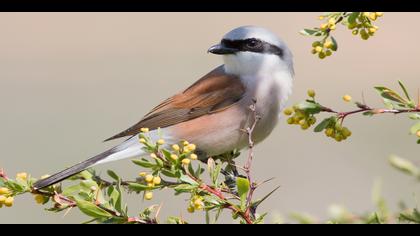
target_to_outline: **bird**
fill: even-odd
[[[139,135],[142,128],[148,128],[150,137],[155,138],[161,137],[168,143],[175,143],[186,140],[197,145],[196,152],[200,159],[219,155],[236,150],[241,150],[248,147],[248,135],[242,131],[252,123],[253,115],[249,107],[254,103],[254,112],[258,114],[259,120],[252,133],[252,137],[255,144],[260,143],[270,135],[280,119],[282,109],[286,106],[292,92],[294,73],[293,56],[291,51],[283,40],[271,31],[262,27],[249,25],[235,28],[224,35],[219,43],[209,48],[207,52],[213,54],[222,56],[223,64],[210,71],[186,89],[165,100],[144,116],[139,122],[127,129],[105,140],[106,141],[125,138],[120,144],[114,147],[49,177],[38,181],[33,185],[34,189],[41,189],[55,184],[96,165],[119,160],[144,156],[143,144],[139,142]]]

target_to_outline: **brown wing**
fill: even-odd
[[[243,96],[246,90],[245,87],[238,77],[224,73],[223,67],[220,66],[199,80],[183,92],[169,98],[153,109],[138,123],[126,130],[104,141],[107,141],[127,136],[137,135],[142,127],[151,129],[150,130],[167,127],[173,125],[197,118],[204,115],[219,112],[229,107],[239,101]]]

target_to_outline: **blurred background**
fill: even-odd
[[[319,101],[341,110],[354,109],[340,99],[345,93],[360,101],[362,92],[370,106],[382,106],[381,102],[372,86],[381,85],[397,88],[397,80],[402,79],[415,95],[419,86],[420,47],[418,43],[419,31],[415,30],[420,19],[420,13],[387,13],[376,22],[380,28],[376,35],[364,42],[342,26],[334,33],[339,45],[339,51],[330,58],[322,61],[310,54],[312,38],[302,36],[297,32],[305,27],[319,26],[318,13],[0,13],[0,148],[0,166],[13,176],[18,172],[26,171],[37,177],[55,172],[105,150],[119,142],[101,143],[104,139],[132,125],[160,101],[181,90],[222,62],[220,57],[206,53],[208,47],[218,42],[225,33],[236,27],[244,25],[256,25],[269,28],[285,40],[294,54],[296,76],[294,91],[289,103],[293,104],[304,99],[308,88],[315,89]],[[419,163],[418,146],[414,137],[407,135],[412,122],[404,116],[383,115],[372,118],[357,116],[347,120],[346,124],[354,133],[347,142],[337,143],[320,134],[301,131],[299,127],[287,125],[284,118],[268,139],[256,148],[254,167],[255,178],[261,180],[276,177],[271,183],[257,192],[257,197],[262,195],[278,185],[282,186],[259,210],[271,212],[268,222],[277,214],[286,216],[292,212],[304,212],[325,219],[328,215],[327,208],[333,203],[342,204],[357,214],[372,210],[371,190],[376,179],[383,181],[383,195],[395,209],[399,201],[403,200],[411,207],[415,206],[419,188],[412,179],[392,169],[387,161],[390,154],[396,154]],[[79,223],[88,219],[74,210],[65,216],[43,211],[44,206],[36,205],[31,196],[17,197],[15,207],[0,210],[0,223]],[[170,215],[181,215],[191,222],[203,222],[204,215],[186,213],[186,196],[173,198],[170,189],[157,194],[153,202],[143,202],[140,196],[130,195],[126,198],[132,215],[152,203],[163,203],[161,220]],[[127,178],[135,177],[140,170],[128,160],[97,167],[98,172],[104,173],[108,169],[113,169]],[[221,218],[221,223],[231,223],[231,218],[227,215]]]

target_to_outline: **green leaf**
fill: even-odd
[[[77,205],[81,212],[91,217],[99,219],[107,218],[111,218],[112,216],[110,213],[104,210],[92,203],[87,201],[81,200],[76,200]]]
[[[300,110],[304,111],[311,114],[317,114],[321,112],[322,108],[320,104],[310,101],[306,101],[304,102],[300,102],[302,103],[297,104],[297,108]]]
[[[198,183],[190,177],[187,175],[181,175],[179,179],[181,181],[185,183],[187,183],[194,186],[198,186]]]
[[[409,117],[410,119],[415,120],[420,120],[420,114],[416,113],[414,114],[410,114]]]
[[[197,186],[195,186],[188,184],[181,184],[174,187],[174,189],[175,191],[181,193],[187,192],[191,192],[193,190],[197,188]]]
[[[331,49],[331,50],[336,51],[337,51],[338,47],[338,43],[337,42],[333,36],[331,36],[331,38],[333,45]]]
[[[407,99],[410,101],[411,99],[407,90],[405,86],[402,82],[402,81],[399,80],[398,82],[404,93]]]
[[[417,123],[410,128],[410,134],[416,134],[420,129],[420,122]]]
[[[402,158],[395,156],[391,156],[389,159],[390,164],[395,168],[410,175],[417,177],[420,175],[420,171],[418,167],[415,166],[412,162]]]
[[[350,14],[348,18],[348,23],[350,24],[354,24],[356,23],[356,19],[359,17],[360,13],[361,12],[354,12]]]
[[[14,192],[23,192],[25,189],[25,187],[12,180],[11,181],[10,179],[5,182],[5,186],[10,189]]]
[[[62,194],[65,196],[74,196],[72,195],[76,194],[81,191],[81,186],[79,185],[74,185],[69,187],[68,187],[63,190]]]
[[[237,177],[236,184],[237,184],[238,194],[240,198],[241,202],[241,209],[244,211],[246,207],[246,202],[248,193],[250,189],[250,183],[248,179],[240,177]]]
[[[324,119],[322,122],[321,122],[315,127],[314,132],[321,132],[325,129],[332,124],[333,120],[333,118],[332,117]]]
[[[172,170],[162,169],[161,172],[162,175],[172,178],[177,178],[178,176],[177,177],[177,172]]]
[[[318,30],[310,29],[304,29],[300,31],[300,34],[307,36],[314,35],[319,32]]]
[[[401,105],[407,105],[409,102],[403,98],[397,93],[394,91],[390,89],[385,87],[382,87],[378,86],[380,87],[375,87],[375,88],[383,98],[390,100],[397,103]]]
[[[217,164],[213,172],[212,173],[212,183],[215,185],[213,186],[217,186],[218,184],[218,180],[222,167],[222,165],[221,164]]]
[[[141,166],[145,168],[150,168],[155,166],[155,164],[151,163],[145,159],[139,160],[140,159],[135,159],[131,161],[133,162],[133,163],[137,165]]]
[[[281,187],[279,186],[277,187],[261,199],[253,203],[252,206],[256,208],[263,202],[267,199],[273,194]]]
[[[118,182],[119,180],[120,182],[120,177],[113,171],[112,170],[108,170],[107,173],[111,178]]]

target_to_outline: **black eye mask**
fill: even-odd
[[[284,53],[282,49],[276,46],[264,41],[258,39],[252,38],[248,39],[240,40],[236,40],[222,39],[221,44],[225,47],[235,49],[239,51],[246,52],[246,51],[251,52],[259,53],[274,54],[280,57],[281,58],[283,58]]]

